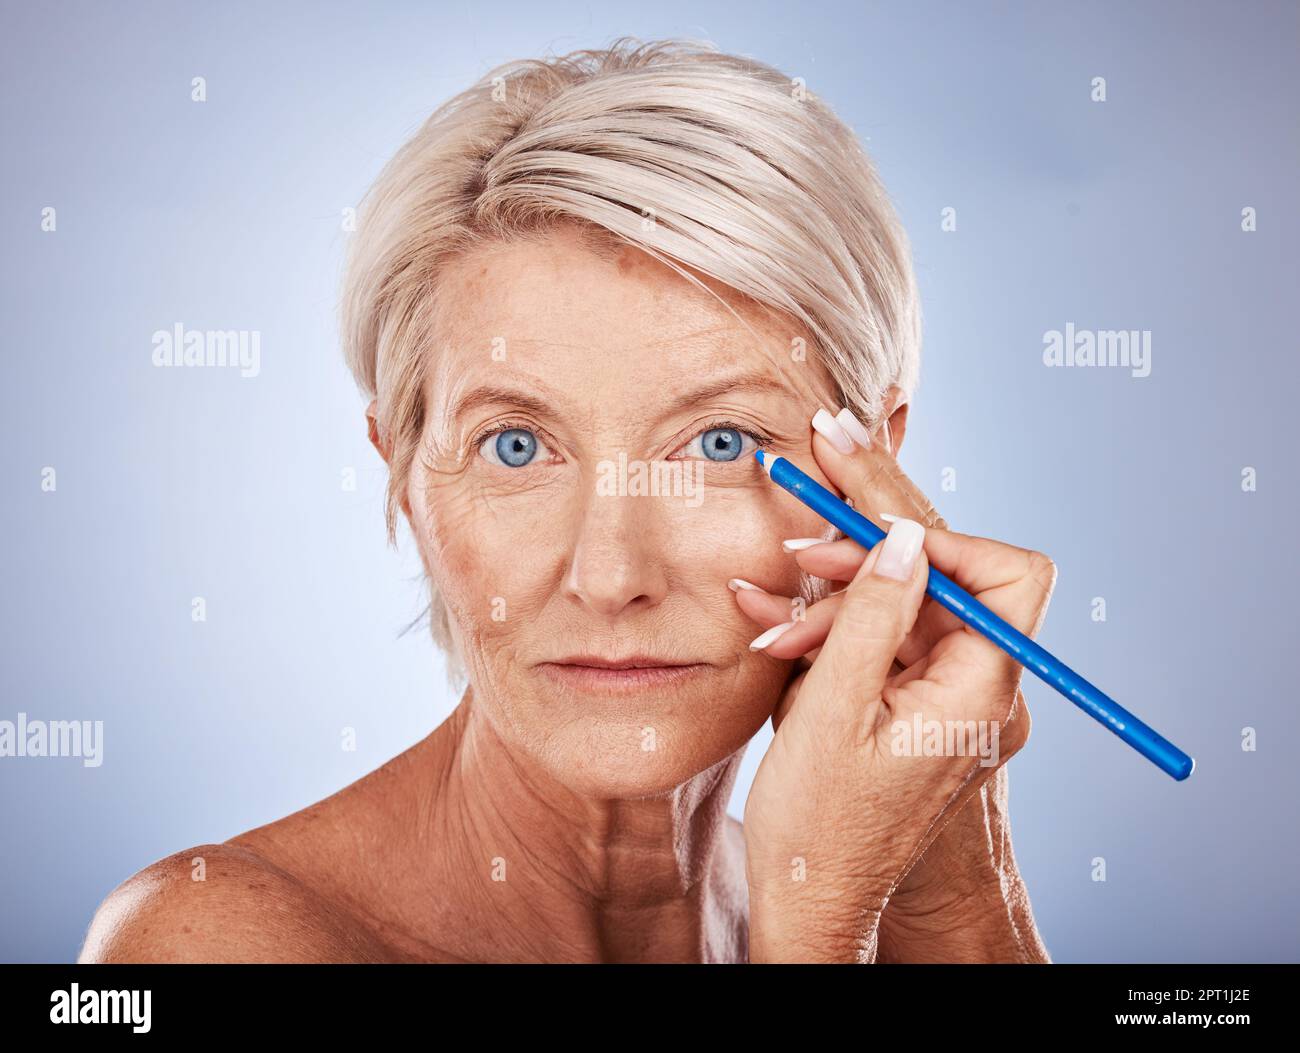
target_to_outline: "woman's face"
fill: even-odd
[[[622,799],[661,792],[720,762],[745,744],[772,712],[791,666],[747,647],[760,630],[737,608],[727,582],[735,576],[785,596],[799,593],[799,570],[780,546],[785,538],[827,535],[827,524],[769,481],[751,454],[760,443],[821,478],[811,454],[809,419],[820,405],[837,412],[830,376],[802,350],[812,345],[806,333],[770,318],[710,281],[756,328],[756,339],[718,301],[634,247],[596,255],[572,229],[560,228],[542,238],[478,247],[444,271],[422,446],[411,469],[409,499],[412,524],[427,570],[450,610],[452,629],[467,665],[475,701],[504,740],[577,792]],[[635,659],[673,663],[678,669],[614,673],[564,663],[592,659]]]

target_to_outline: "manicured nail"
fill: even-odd
[[[844,406],[834,418],[842,428],[860,447],[867,449],[871,447],[870,437],[866,428],[848,408]]]
[[[812,427],[826,438],[838,452],[848,455],[854,451],[854,443],[852,438],[828,411],[820,407],[811,420]]]
[[[793,552],[802,551],[817,545],[827,543],[825,539],[815,538],[799,538],[797,539],[789,539],[782,542],[782,547],[785,552]]]
[[[787,631],[794,626],[795,622],[791,621],[770,628],[752,641],[749,646],[749,650],[762,650],[774,642]]]
[[[894,523],[901,519],[902,517],[889,513],[881,512],[878,517],[883,521]]]
[[[733,578],[728,581],[728,587],[734,592],[745,590],[764,591],[757,586],[743,579]]]
[[[898,580],[909,580],[914,564],[923,546],[925,528],[916,521],[894,517],[890,529],[881,545],[881,550],[872,570],[874,574]]]

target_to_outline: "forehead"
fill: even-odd
[[[830,379],[812,354],[796,357],[790,353],[797,337],[812,347],[811,337],[791,318],[769,310],[709,277],[693,272],[717,297],[643,251],[607,237],[597,241],[572,228],[561,227],[543,235],[479,245],[451,262],[439,278],[437,317],[432,342],[437,359],[431,371],[431,395],[447,399],[468,385],[510,377],[548,389],[599,386],[611,396],[624,392],[646,403],[696,385],[702,375],[756,373],[784,383],[792,393],[830,391]],[[727,309],[728,304],[750,328]]]

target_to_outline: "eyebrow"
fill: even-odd
[[[495,403],[510,404],[541,417],[553,417],[556,403],[515,387],[487,384],[475,387],[461,395],[451,408],[450,417],[454,420],[469,410]],[[699,403],[709,402],[725,394],[744,391],[764,391],[788,396],[792,393],[784,383],[766,374],[756,373],[721,378],[683,395],[666,408],[665,415],[671,415]]]
[[[453,421],[466,412],[481,406],[496,403],[507,403],[526,410],[539,416],[549,416],[553,410],[552,404],[522,390],[508,387],[492,385],[483,385],[474,388],[460,396],[450,410],[449,416]]]

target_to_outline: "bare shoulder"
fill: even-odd
[[[84,963],[171,962],[322,962],[375,960],[380,951],[357,925],[294,876],[247,848],[229,844],[205,844],[165,857],[140,871],[113,890],[96,911],[77,961]]]
[[[409,864],[410,841],[424,802],[423,789],[438,778],[436,744],[431,736],[348,786],[300,810],[218,844],[202,844],[150,864],[112,891],[94,914],[78,962],[358,962],[443,959],[429,931],[412,931],[412,917],[425,921],[430,907],[427,887],[407,888],[404,879],[419,870]]]

